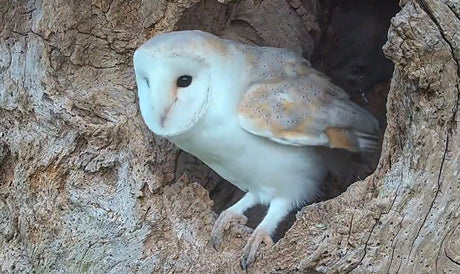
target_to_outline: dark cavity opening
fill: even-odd
[[[386,99],[390,86],[393,69],[393,64],[383,56],[382,47],[386,41],[391,18],[399,11],[398,1],[380,0],[371,1],[367,0],[323,0],[279,1],[290,6],[284,10],[277,7],[277,0],[251,1],[233,1],[228,5],[221,4],[214,0],[202,0],[187,10],[178,23],[178,30],[198,29],[249,43],[265,46],[286,47],[294,50],[301,49],[305,58],[310,60],[314,67],[331,77],[333,82],[347,91],[353,101],[372,113],[379,120],[382,138],[386,123]],[[185,173],[194,181],[201,183],[209,192],[211,198],[214,202],[213,210],[219,214],[240,199],[244,193],[221,177],[195,157],[185,152],[181,152],[177,160],[176,173],[177,178]],[[355,155],[358,163],[355,177],[346,179],[339,179],[329,176],[323,184],[323,200],[331,199],[344,192],[351,183],[364,178],[374,171],[380,156],[379,152],[372,155]],[[259,205],[244,213],[249,218],[248,226],[255,228],[265,215],[267,209]],[[274,238],[278,240],[294,224],[296,209],[280,225]],[[300,33],[303,37],[288,36],[290,41],[279,40],[287,36],[282,33],[278,36],[269,33],[264,35],[267,30],[286,31],[286,27],[294,26],[298,28],[295,32]],[[261,17],[280,16],[281,21],[269,20],[260,22]],[[316,15],[317,28],[312,28],[311,13]]]

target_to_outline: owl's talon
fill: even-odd
[[[232,222],[241,223],[239,224],[245,225],[247,222],[247,217],[242,214],[237,213],[229,211],[228,212],[227,210],[222,212],[216,221],[213,227],[211,234],[211,241],[214,248],[214,249],[218,250],[222,241],[222,239],[224,231],[229,229]]]
[[[250,237],[246,245],[243,250],[243,253],[241,261],[241,266],[244,271],[251,265],[255,262],[257,252],[261,243],[264,243],[268,247],[273,247],[273,241],[269,233],[265,230],[261,228],[257,228]]]

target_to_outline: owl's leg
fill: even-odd
[[[250,237],[246,245],[243,250],[243,254],[241,262],[241,266],[244,270],[253,263],[254,263],[259,246],[262,242],[269,247],[273,245],[273,241],[271,236],[275,231],[278,225],[289,212],[292,208],[292,204],[290,201],[281,199],[273,199],[270,204],[269,208],[266,215],[263,220],[256,228]]]
[[[247,223],[247,217],[243,215],[244,211],[257,204],[259,201],[258,197],[249,192],[236,203],[221,213],[215,223],[212,230],[211,235],[211,241],[215,249],[218,249],[222,241],[222,236],[224,231],[229,229],[232,222],[237,222],[243,225]]]

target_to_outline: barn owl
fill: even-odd
[[[232,222],[246,223],[245,211],[256,204],[268,205],[268,210],[264,218],[252,233],[243,249],[241,265],[245,268],[254,262],[259,246],[263,243],[269,246],[273,244],[271,236],[282,219],[294,208],[309,202],[319,194],[319,186],[328,172],[341,163],[340,154],[332,152],[330,148],[359,152],[376,150],[378,143],[378,123],[371,114],[350,101],[346,93],[323,74],[312,68],[308,61],[285,49],[251,46],[224,39],[202,31],[179,31],[159,35],[148,41],[134,52],[134,64],[141,114],[148,128],[155,134],[165,137],[182,149],[196,156],[223,177],[246,193],[243,198],[220,214],[211,232],[211,241],[217,249],[221,243],[223,234]]]

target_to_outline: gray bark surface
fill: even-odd
[[[175,169],[180,152],[173,145],[149,132],[139,115],[132,63],[132,52],[153,34],[177,29],[198,28],[243,41],[290,48],[309,57],[318,43],[319,29],[315,22],[316,1],[251,1],[223,4],[213,0],[133,1],[112,0],[54,1],[22,1],[0,0],[0,272],[76,273],[83,272],[109,273],[192,272],[240,272],[239,259],[248,234],[240,227],[230,228],[221,251],[212,249],[209,237],[216,215],[205,184],[194,181],[206,177],[187,178]],[[351,185],[348,190],[336,198],[305,207],[297,215],[297,220],[273,249],[264,248],[250,272],[393,273],[460,273],[460,115],[458,111],[460,92],[460,2],[445,0],[409,0],[400,2],[401,9],[392,20],[383,52],[395,65],[387,101],[387,124],[379,164],[372,175]],[[284,29],[282,33],[274,33],[275,25]],[[231,19],[223,20],[234,8]]]

